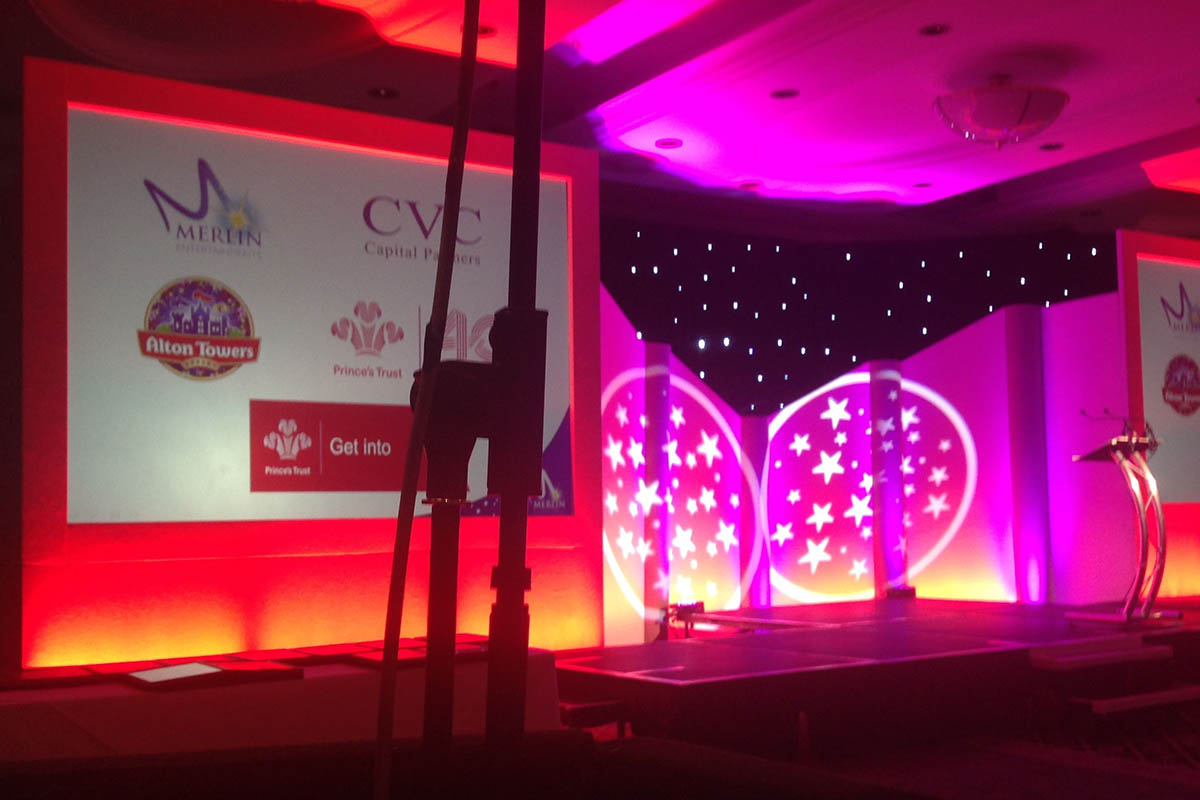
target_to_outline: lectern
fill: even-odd
[[[1113,461],[1120,470],[1134,504],[1138,537],[1135,575],[1120,612],[1116,614],[1074,613],[1066,615],[1070,619],[1124,623],[1151,618],[1153,606],[1159,590],[1165,565],[1166,547],[1166,532],[1163,512],[1156,481],[1148,465],[1148,457],[1154,453],[1159,443],[1151,430],[1147,427],[1147,435],[1136,434],[1127,427],[1121,435],[1111,439],[1092,451],[1072,457],[1074,461]],[[1149,516],[1152,512],[1155,518],[1156,536],[1154,566],[1148,570],[1148,559],[1150,547]]]

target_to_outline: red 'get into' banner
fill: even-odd
[[[412,409],[407,406],[277,401],[250,399],[250,491],[257,492],[400,491],[404,460],[413,419]]]

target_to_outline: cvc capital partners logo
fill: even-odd
[[[443,204],[439,203],[430,208],[429,204],[416,200],[386,195],[376,195],[365,202],[362,209],[363,223],[373,237],[364,241],[363,250],[367,255],[387,260],[398,259],[414,261],[436,262],[439,251]],[[461,205],[456,242],[455,262],[459,265],[476,266],[481,264],[480,255],[469,250],[483,241],[481,209]]]
[[[250,201],[248,190],[235,200],[223,187],[211,165],[204,158],[197,158],[198,201],[192,206],[186,205],[147,177],[143,183],[158,212],[167,234],[174,243],[177,251],[248,258],[261,258],[263,231],[257,209]]]

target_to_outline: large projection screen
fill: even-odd
[[[1200,561],[1200,473],[1196,468],[1196,454],[1200,446],[1200,334],[1200,315],[1195,304],[1200,292],[1200,241],[1119,229],[1117,236],[1120,297],[1128,373],[1128,409],[1135,426],[1149,424],[1162,442],[1150,462],[1164,506],[1168,546],[1161,596],[1187,596],[1197,594],[1197,565]]]
[[[394,513],[409,423],[408,396],[432,294],[438,255],[445,169],[425,158],[368,152],[75,105],[68,110],[68,523],[380,517]],[[487,361],[490,320],[506,299],[511,175],[477,166],[466,171],[446,356]],[[565,178],[546,178],[540,202],[538,306],[549,311],[545,446],[566,420],[569,393],[567,339],[567,184]],[[470,484],[476,500],[486,487],[486,441],[475,449]],[[548,464],[547,481],[556,488],[570,483],[568,461]]]
[[[450,131],[444,127],[28,58],[25,88],[22,603],[22,663],[34,666],[164,657],[378,638],[402,463],[411,417],[408,395],[432,295]],[[542,496],[530,500],[529,563],[534,572],[532,642],[551,647],[599,644],[601,624],[599,511],[597,174],[595,153],[546,143],[542,154],[538,305],[549,311]],[[506,299],[512,141],[505,136],[471,133],[444,359],[489,360],[489,322]],[[484,498],[487,447],[480,443],[472,463],[462,537],[460,628],[486,631],[489,567],[495,563],[496,501]],[[405,633],[421,633],[427,523],[417,520]]]
[[[1200,474],[1196,469],[1200,440],[1200,242],[1128,231],[1119,231],[1121,291],[1125,315],[1127,358],[1130,368],[1130,415],[1137,424],[1147,423],[1162,441],[1152,463],[1163,503],[1200,503]]]

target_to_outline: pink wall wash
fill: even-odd
[[[973,441],[977,455],[975,492],[965,512],[957,515],[958,530],[929,525],[945,489],[970,476],[955,474],[955,465],[942,463],[940,447],[944,434],[931,442],[926,431],[915,446],[933,451],[915,452],[908,467],[917,471],[905,476],[905,511],[910,521],[924,523],[911,531],[910,551],[915,554],[931,549],[936,541],[944,541],[935,560],[928,560],[919,571],[919,561],[910,566],[910,579],[920,595],[967,599],[1016,600],[1012,576],[1012,503],[1007,374],[1005,359],[1005,316],[1003,312],[989,316],[902,362],[902,374],[937,393],[944,408],[954,410]],[[939,486],[944,477],[951,480]]]
[[[1128,417],[1126,377],[1117,294],[1113,293],[1056,305],[1044,312],[1043,335],[1045,397],[1047,486],[1054,582],[1049,595],[1050,601],[1069,604],[1121,597],[1131,578],[1135,540],[1128,494],[1117,468],[1110,463],[1072,462],[1072,456],[1089,452],[1119,432],[1121,421],[1110,417]]]
[[[604,526],[606,642],[638,641],[653,634],[666,604],[704,602],[707,609],[735,609],[743,605],[743,591],[764,555],[746,508],[758,508],[758,481],[753,467],[741,448],[741,419],[661,345],[642,342],[605,292],[601,303],[602,335],[606,352],[602,359],[602,440],[604,453],[602,486]]]

